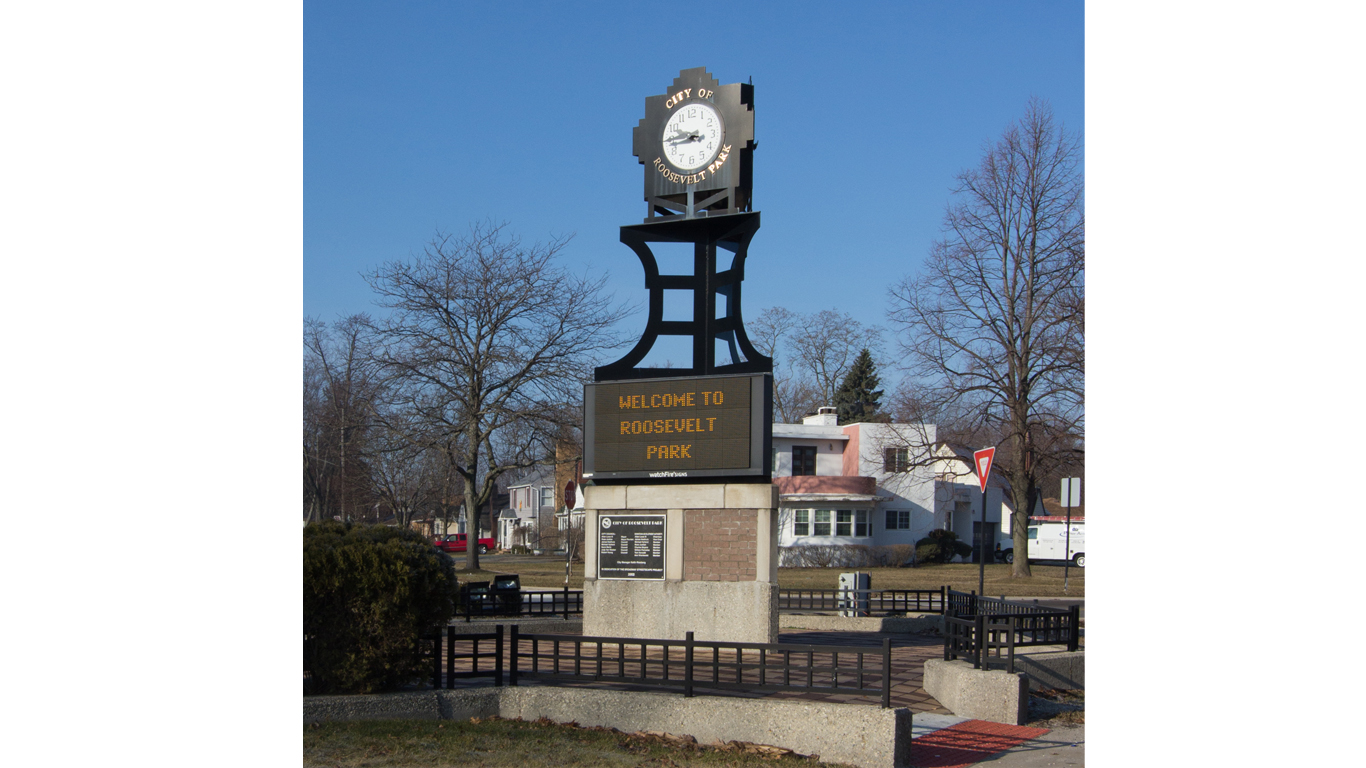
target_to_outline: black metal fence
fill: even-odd
[[[920,612],[944,612],[946,589],[942,587],[937,590],[779,590],[779,610],[804,610],[835,611],[849,609],[866,599],[869,613],[881,613],[886,614]]]
[[[997,661],[1003,660],[1007,671],[1014,672],[1015,648],[1035,646],[1065,645],[1068,651],[1077,651],[1080,644],[1080,607],[1056,608],[1027,603],[978,596],[974,593],[963,593],[950,590],[944,617],[944,659],[971,658],[975,669],[987,667],[994,656]]]
[[[1017,615],[1053,612],[1066,613],[1068,609],[1040,605],[1037,600],[1030,603],[1009,600],[981,595],[977,595],[975,591],[967,593],[951,590],[945,590],[944,612],[960,616],[973,616],[979,613],[991,615]]]
[[[690,631],[684,640],[651,639],[522,633],[513,624],[506,643],[502,624],[494,634],[458,634],[448,626],[444,639],[439,633],[425,637],[432,664],[432,687],[453,687],[454,679],[492,677],[494,686],[504,684],[504,652],[508,662],[506,682],[514,686],[524,679],[551,683],[592,683],[640,686],[681,690],[686,698],[710,690],[821,692],[879,697],[882,708],[890,707],[891,675],[891,643],[886,637],[878,650],[849,646],[696,641]],[[480,651],[480,642],[492,642],[493,648]]]
[[[567,620],[570,616],[583,614],[583,590],[572,590],[566,587],[558,591],[520,591],[514,595],[493,593],[468,597],[458,608],[458,614],[463,616],[466,622],[482,617],[559,617]]]

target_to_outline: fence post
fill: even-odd
[[[446,665],[447,673],[453,672],[454,668],[454,639],[455,635],[453,626],[447,625],[446,653],[447,659]],[[452,678],[448,674],[445,687],[449,689],[453,684]]]
[[[891,642],[889,637],[884,637],[882,654],[883,658],[882,701],[881,708],[890,708],[891,704],[890,700],[891,686]]]
[[[974,645],[974,669],[981,669],[983,658],[982,652],[985,639],[985,616],[979,613],[975,615],[975,633],[976,635]]]
[[[567,584],[563,587],[564,607],[564,620],[569,621],[569,588]]]
[[[940,591],[941,605],[941,614],[947,614],[948,610],[948,605],[946,597],[946,586],[941,585]]]
[[[943,618],[944,626],[944,642],[943,661],[950,661],[950,645],[957,627],[949,620],[957,617],[948,613],[946,605]]]
[[[433,641],[433,669],[432,686],[434,690],[441,688],[441,667],[442,655],[441,650],[442,634],[438,626]]]
[[[501,623],[496,626],[495,639],[495,686],[501,687],[503,683],[504,661],[503,663],[504,645],[504,627]]]
[[[693,697],[693,672],[694,650],[694,631],[687,631],[685,639],[685,676],[684,689],[685,697]]]
[[[510,658],[509,685],[514,687],[518,685],[518,666],[519,662],[518,658],[519,648],[519,625],[515,624],[511,626],[510,641]]]
[[[1008,666],[1007,671],[1013,675],[1015,671],[1014,659],[1015,661],[1015,638],[1018,622],[1018,618],[1012,615],[1009,619],[1008,656]]]
[[[1068,647],[1068,651],[1077,651],[1079,647],[1079,616],[1080,606],[1076,604],[1069,606],[1070,624]]]

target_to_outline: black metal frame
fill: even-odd
[[[642,261],[649,298],[646,327],[639,342],[618,361],[595,368],[594,381],[605,381],[728,374],[772,373],[772,360],[756,351],[744,330],[741,308],[741,289],[748,246],[760,225],[760,213],[755,212],[688,220],[674,220],[620,227],[620,238]],[[653,347],[659,335],[692,336],[693,355],[691,368],[635,368]],[[657,261],[648,243],[692,243],[694,247],[693,273],[688,275],[661,275]],[[684,321],[663,321],[664,290],[689,290],[693,292],[693,319]],[[716,366],[713,354],[714,339],[727,344],[733,363]],[[735,254],[730,268],[717,272],[717,247]],[[727,298],[725,316],[716,318],[717,295]]]

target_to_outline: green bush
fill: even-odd
[[[927,563],[946,562],[956,555],[967,557],[971,555],[973,547],[969,544],[958,540],[957,534],[952,531],[941,529],[931,531],[926,537],[916,541],[916,559],[918,563]]]
[[[311,693],[361,693],[393,689],[422,677],[430,668],[419,658],[418,637],[432,628],[445,625],[453,615],[457,588],[453,560],[435,549],[418,532],[381,526],[365,526],[327,521],[304,528],[304,601],[305,671],[309,673]]]

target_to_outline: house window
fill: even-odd
[[[540,506],[545,507],[554,505],[554,487],[544,487],[540,489]]]
[[[850,536],[865,537],[870,536],[867,510],[836,510],[835,535],[840,536]]]
[[[815,517],[813,535],[818,536],[831,536],[831,510],[814,510]]]
[[[816,446],[793,446],[792,476],[816,476]]]
[[[840,510],[836,512],[836,536],[852,536],[852,521],[853,513],[849,510]]]
[[[884,448],[884,472],[891,473],[909,471],[910,466],[909,448]]]
[[[794,536],[810,536],[810,510],[796,510],[795,513],[793,532]]]
[[[910,510],[886,510],[886,530],[909,530],[910,526]]]

